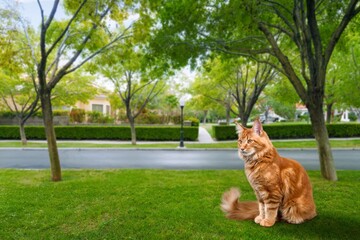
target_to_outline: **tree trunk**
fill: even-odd
[[[265,110],[265,114],[264,112],[265,118],[264,123],[267,123],[268,122],[268,118],[269,112],[270,109],[268,105],[266,105]]]
[[[25,132],[25,123],[21,121],[20,126],[20,132],[21,142],[23,146],[27,145],[27,140]]]
[[[131,143],[132,145],[136,145],[136,135],[135,122],[135,118],[132,112],[131,111],[131,107],[130,100],[132,99],[127,99],[126,101],[124,100],[125,105],[126,109],[126,115],[130,125],[131,131]]]
[[[133,119],[129,119],[131,131],[131,143],[132,145],[136,145],[136,133],[135,124],[135,120]]]
[[[247,124],[249,116],[246,115],[248,114],[244,114],[241,118],[241,122],[242,126],[247,127]]]
[[[230,108],[230,104],[227,103],[226,106],[226,124],[229,125],[230,123],[230,110],[231,112]]]
[[[60,162],[57,145],[56,138],[53,121],[53,116],[51,102],[50,97],[50,93],[48,92],[46,93],[41,94],[41,100],[43,116],[46,138],[47,138],[48,150],[50,159],[50,163],[51,171],[52,181],[61,181],[62,177],[61,176],[61,169]]]
[[[337,181],[337,176],[334,161],[330,144],[329,139],[328,133],[325,122],[322,108],[322,104],[313,104],[316,106],[314,107],[307,106],[309,111],[314,135],[317,142],[319,155],[321,172],[323,177],[328,180],[333,181]]]
[[[207,120],[208,110],[204,110],[204,115],[203,124],[206,124]]]
[[[325,106],[327,106],[327,110],[326,121],[327,123],[331,123],[332,117],[332,109],[333,103],[328,104]]]

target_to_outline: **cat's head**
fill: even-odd
[[[263,130],[261,122],[258,119],[254,121],[252,128],[247,128],[238,123],[236,123],[236,128],[238,135],[238,151],[241,158],[248,158],[254,156],[256,156],[270,147],[272,147],[272,145],[265,131]]]

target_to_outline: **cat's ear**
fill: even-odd
[[[253,124],[252,129],[254,132],[260,136],[263,131],[262,125],[260,121],[258,120],[260,119],[256,119]]]
[[[245,128],[239,123],[236,121],[234,121],[236,126],[236,132],[239,136],[242,135],[243,132]]]

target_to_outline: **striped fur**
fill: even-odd
[[[257,202],[242,202],[238,200],[240,193],[238,190],[233,188],[223,194],[221,208],[228,218],[240,220],[251,219],[262,226],[269,227],[273,225],[279,218],[295,225],[316,217],[316,210],[312,192],[312,187],[308,176],[305,170],[299,163],[294,160],[281,157],[273,146],[265,131],[263,131],[261,123],[257,119],[251,129],[249,129],[237,124],[237,131],[239,136],[238,143],[238,155],[244,160],[246,176],[255,193],[257,198]]]

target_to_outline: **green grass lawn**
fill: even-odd
[[[58,142],[58,147],[67,148],[71,147],[84,148],[91,148],[95,147],[100,148],[175,148],[180,145],[177,143],[143,143],[139,142],[136,146],[126,143],[102,143],[76,142],[72,142]],[[273,143],[276,148],[316,148],[317,146],[315,140],[311,140],[293,141],[295,140],[278,141],[274,140]],[[236,140],[232,141],[220,142],[206,144],[187,142],[185,143],[186,148],[237,148],[237,144]],[[334,139],[330,140],[332,148],[360,148],[360,139],[355,139],[339,140]],[[11,141],[9,142],[0,142],[0,147],[23,147],[20,141]],[[29,141],[26,147],[47,147],[47,144],[43,142],[39,142]]]
[[[170,239],[354,239],[360,236],[360,193],[360,171],[338,171],[339,181],[334,183],[323,180],[318,171],[309,172],[313,184],[315,201],[317,205],[318,217],[301,225],[293,225],[281,222],[270,228],[263,228],[251,221],[233,221],[225,219],[219,208],[220,199],[223,192],[233,186],[240,186],[244,195],[242,199],[251,200],[255,198],[242,170],[186,171],[150,170],[63,170],[63,182],[52,183],[49,179],[49,170],[0,170],[0,239]]]

